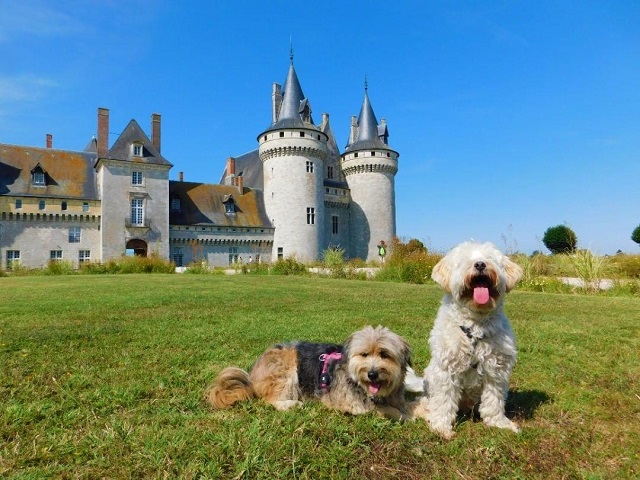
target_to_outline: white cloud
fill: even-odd
[[[30,75],[20,75],[11,77],[4,77],[0,76],[0,105],[13,102],[35,101],[40,99],[51,89],[59,86],[56,82],[47,78]]]

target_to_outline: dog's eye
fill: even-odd
[[[390,357],[389,353],[387,351],[383,350],[381,350],[379,356],[383,359],[389,359]]]
[[[369,354],[366,352],[364,352],[359,355],[364,358],[368,357]]]

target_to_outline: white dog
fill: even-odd
[[[516,360],[515,338],[507,318],[503,312],[504,295],[513,288],[522,276],[522,269],[490,243],[465,242],[452,249],[433,269],[432,278],[446,291],[429,338],[432,358],[424,373],[424,389],[426,394],[414,410],[414,415],[426,419],[434,430],[447,439],[454,437],[453,426],[459,408],[471,408],[480,400],[479,412],[485,424],[518,432],[518,427],[505,416],[505,405],[510,376]],[[414,390],[416,379],[409,376],[406,389]]]

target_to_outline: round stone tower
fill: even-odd
[[[379,260],[378,246],[382,240],[388,245],[396,234],[395,207],[395,175],[398,169],[398,160],[399,154],[387,145],[388,133],[386,122],[378,123],[369,100],[365,82],[365,94],[361,110],[357,120],[353,116],[349,142],[342,156],[342,168],[351,192],[350,221],[350,257],[368,260]]]
[[[310,102],[304,96],[293,65],[293,56],[283,89],[276,83],[273,87],[273,113],[271,126],[258,137],[260,158],[263,163],[264,201],[266,212],[275,228],[272,255],[272,261],[293,256],[300,261],[310,261],[319,259],[323,246],[325,218],[323,178],[324,164],[327,154],[327,144],[328,136],[312,123]]]

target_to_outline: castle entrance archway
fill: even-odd
[[[138,239],[132,239],[126,242],[126,250],[127,254],[131,254],[131,252],[136,256],[147,257],[147,251],[148,249],[147,244],[145,241]]]

